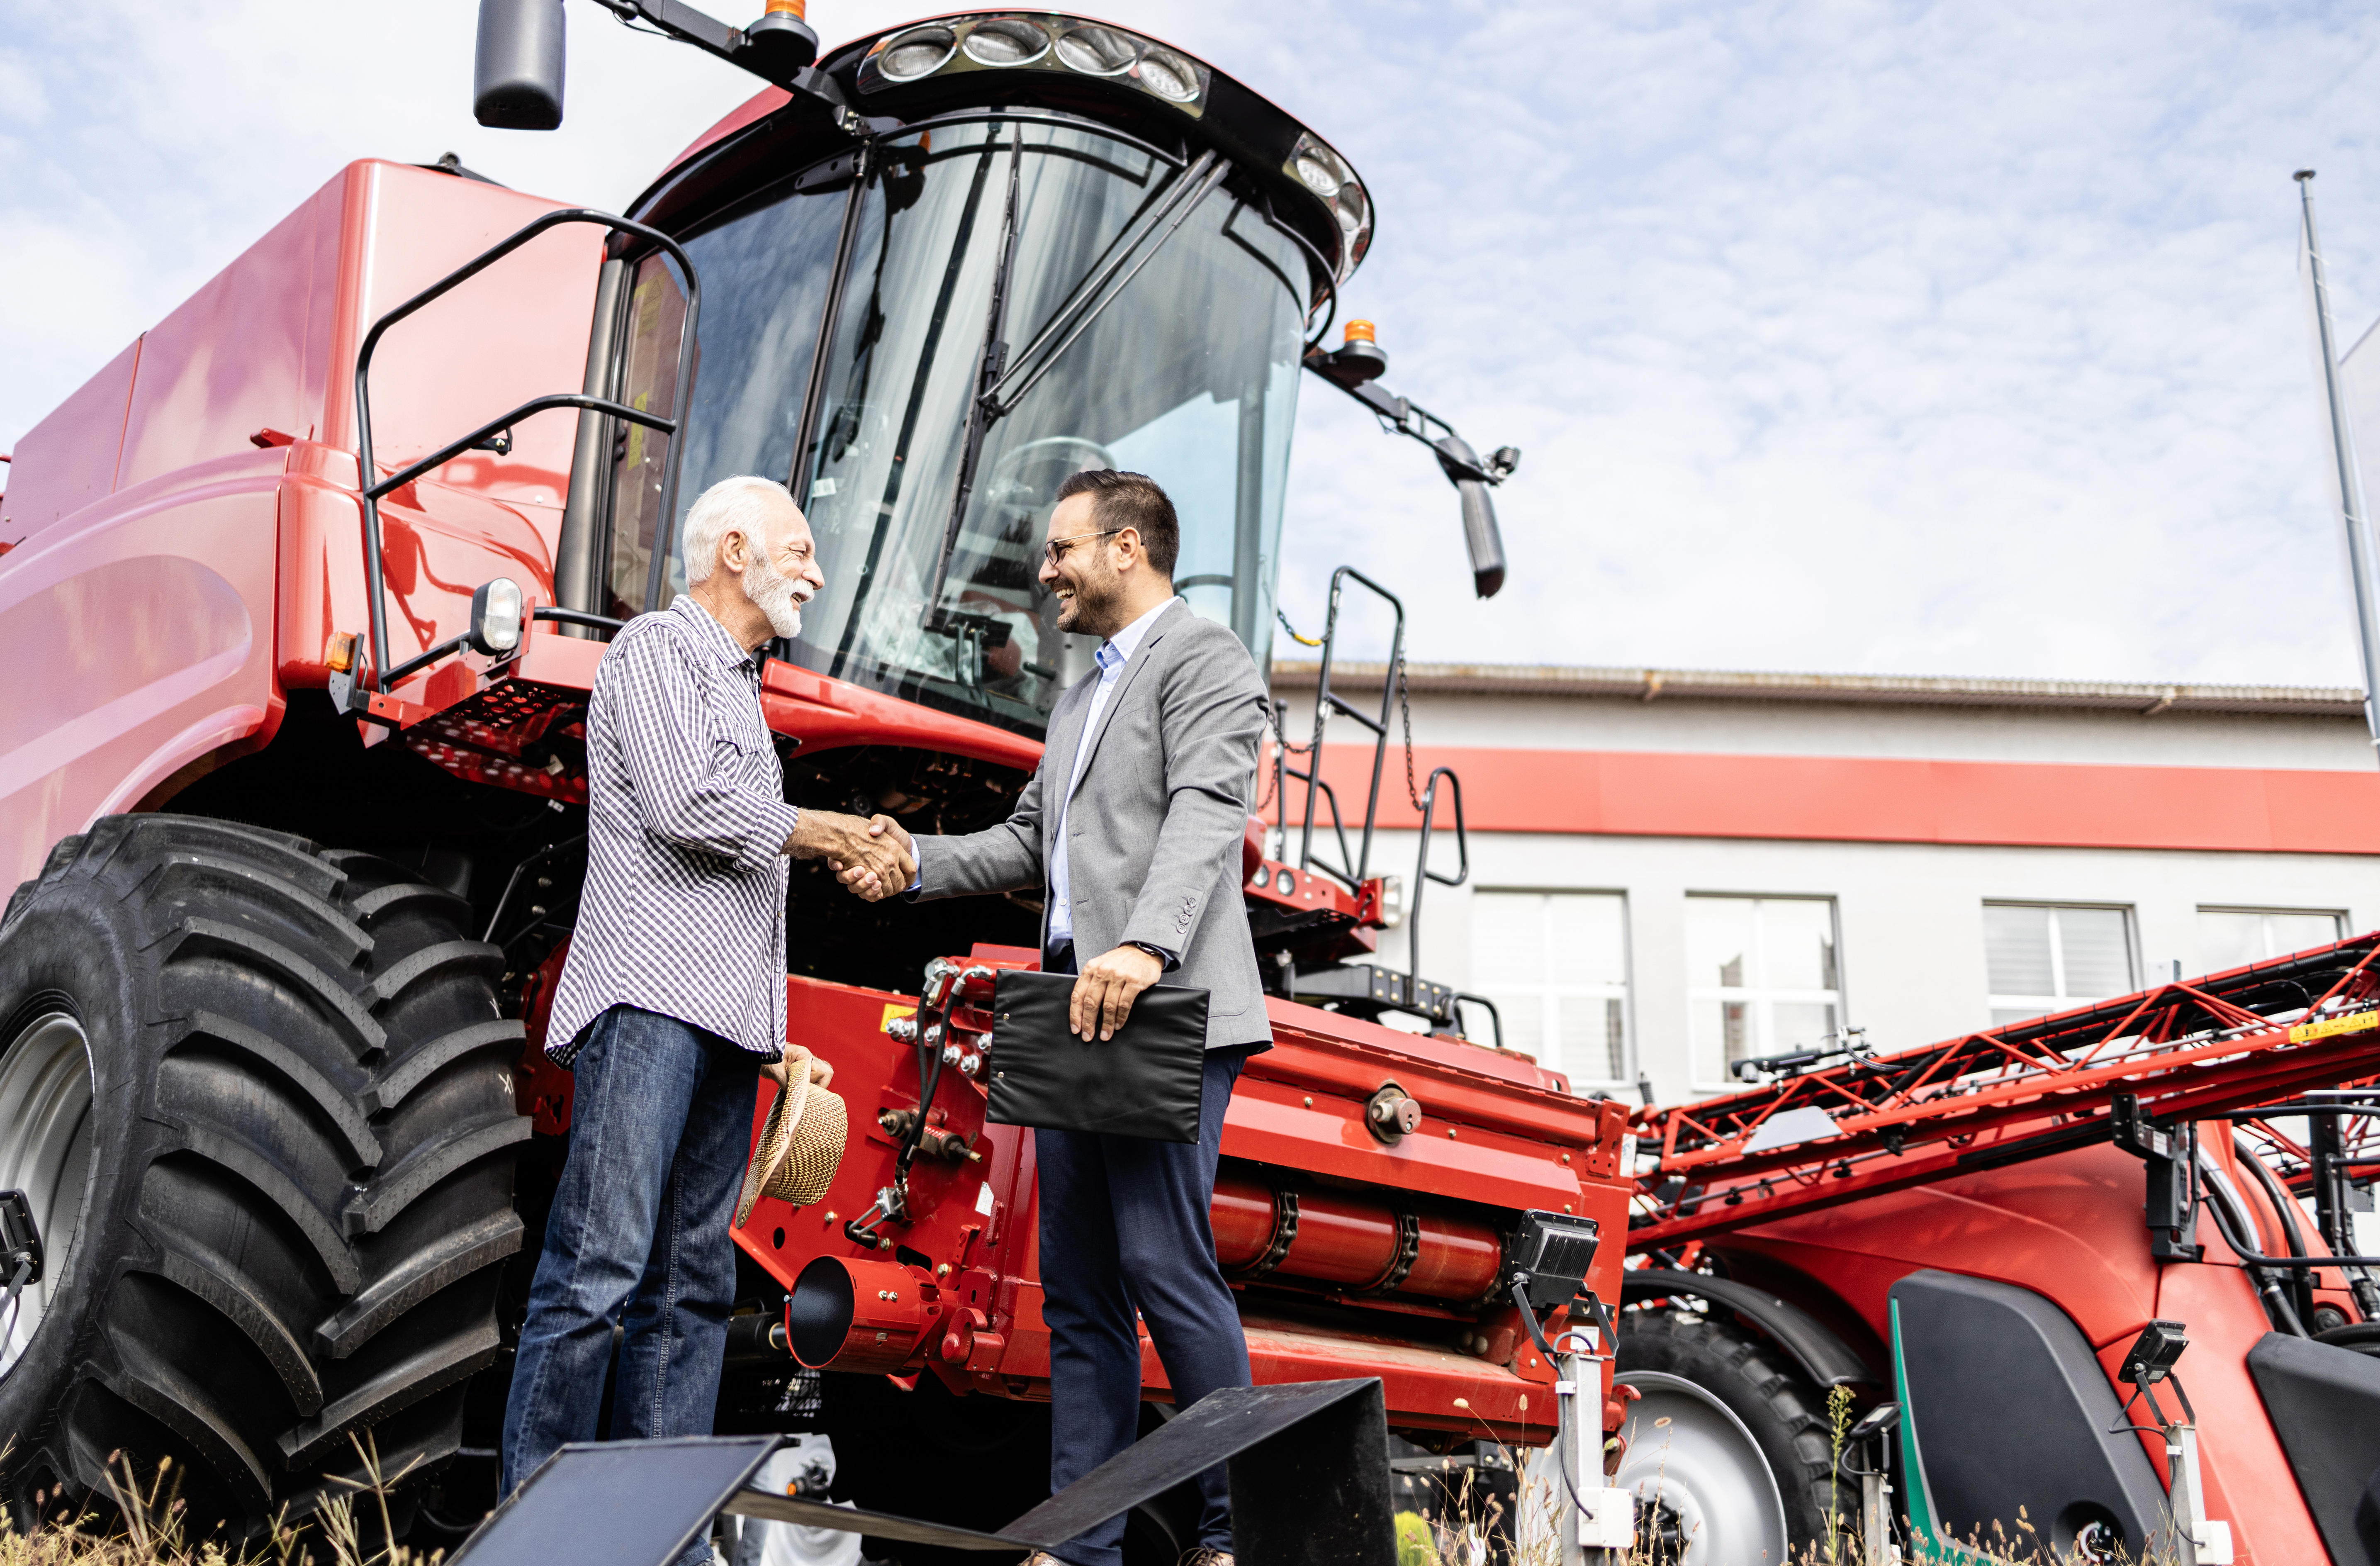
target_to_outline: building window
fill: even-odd
[[[1694,895],[1686,899],[1692,1045],[1695,1080],[1703,1086],[1729,1085],[1733,1063],[1820,1043],[1839,1030],[1841,1005],[1834,904],[1831,899]]]
[[[2344,937],[2344,915],[2335,911],[2201,907],[2197,916],[2197,972],[2214,973],[2334,942]]]
[[[1505,1044],[1580,1083],[1620,1083],[1628,1079],[1626,907],[1621,894],[1481,890],[1472,895],[1472,985],[1498,1006]]]
[[[2139,988],[2130,928],[2130,911],[2123,907],[1985,903],[1983,907],[1991,1026],[1998,1027],[2124,994]]]

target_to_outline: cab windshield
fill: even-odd
[[[1058,486],[1075,470],[1103,467],[1149,473],[1175,500],[1183,536],[1174,581],[1194,612],[1232,627],[1261,665],[1269,658],[1278,539],[1299,366],[1306,267],[1300,249],[1209,164],[1184,165],[1086,127],[1038,116],[949,121],[884,144],[856,197],[788,188],[689,241],[705,285],[680,511],[713,480],[743,471],[789,479],[811,522],[826,582],[785,655],[828,674],[1038,735],[1060,690],[1091,665],[1092,640],[1062,635],[1036,570]],[[676,331],[676,287],[666,269],[648,261],[630,301],[629,398],[667,401]],[[618,598],[650,565],[660,454],[632,431],[620,449],[611,572]],[[971,419],[979,447],[963,504],[958,498]],[[796,454],[802,399],[816,385],[808,450]],[[848,221],[840,297],[824,308]],[[991,344],[1004,344],[1003,373],[984,373]],[[1007,281],[997,323],[991,309],[1005,251]],[[666,560],[663,589],[683,583],[682,563]]]

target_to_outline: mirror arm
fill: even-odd
[[[679,0],[594,0],[624,22],[643,22],[674,40],[691,45],[759,77],[798,96],[806,96],[830,108],[839,123],[855,120],[844,128],[856,130],[856,119],[839,85],[825,73],[808,65],[787,71],[775,70],[764,64],[760,51],[752,48],[747,34]]]

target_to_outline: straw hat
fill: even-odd
[[[840,1096],[809,1081],[810,1051],[790,1044],[783,1052],[787,1082],[775,1098],[747,1170],[735,1217],[735,1226],[745,1224],[761,1194],[798,1207],[813,1203],[825,1194],[845,1150],[848,1126],[846,1106]]]

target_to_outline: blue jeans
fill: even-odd
[[[1247,1051],[1223,1049],[1206,1054],[1199,1142],[1187,1145],[1084,1133],[1035,1129],[1043,1318],[1050,1332],[1052,1427],[1050,1489],[1058,1492],[1131,1445],[1136,1438],[1142,1395],[1142,1362],[1135,1311],[1146,1321],[1178,1409],[1185,1409],[1217,1388],[1250,1385],[1250,1364],[1237,1305],[1216,1260],[1209,1217],[1224,1114]],[[1226,1469],[1220,1463],[1197,1476],[1202,1505],[1196,1543],[1228,1551],[1232,1548]],[[1119,1517],[1057,1547],[1053,1553],[1073,1566],[1120,1566],[1124,1518]],[[1071,973],[1071,952],[1049,953],[1044,968]]]
[[[507,1496],[565,1442],[593,1440],[616,1321],[621,1328],[609,1439],[710,1434],[737,1275],[729,1222],[749,1150],[760,1058],[722,1038],[659,1014],[615,1005],[592,1023],[577,1059],[570,1145],[532,1285],[507,1404],[503,1444],[503,1487]],[[691,1558],[708,1558],[708,1545],[698,1540]]]

